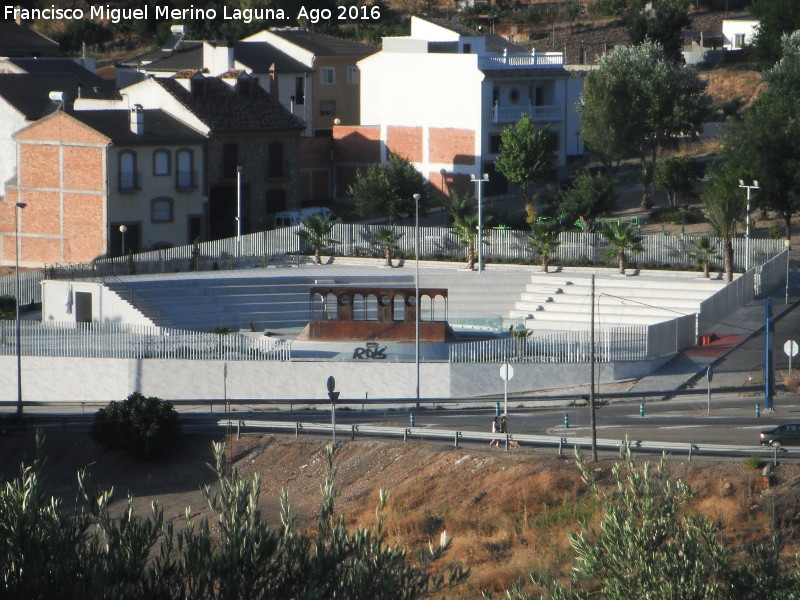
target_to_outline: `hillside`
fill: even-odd
[[[374,523],[379,488],[386,488],[390,494],[385,523],[393,541],[414,549],[446,530],[455,540],[450,558],[473,568],[469,583],[454,597],[479,598],[502,591],[534,569],[546,569],[562,577],[571,565],[566,532],[575,529],[578,517],[595,515],[598,505],[586,495],[571,456],[560,458],[543,450],[524,448],[508,453],[482,446],[454,449],[450,446],[374,441],[344,442],[338,455],[338,510],[344,513],[349,523],[367,525]],[[176,456],[159,463],[137,463],[120,454],[103,454],[85,435],[51,431],[48,435],[48,486],[70,506],[76,503],[75,470],[86,467],[98,486],[114,486],[117,506],[121,506],[127,493],[133,494],[139,514],[148,514],[150,500],[163,506],[165,517],[179,523],[188,505],[194,518],[209,516],[198,488],[213,483],[208,463],[211,438],[193,436]],[[262,479],[261,506],[267,518],[276,521],[280,488],[287,487],[302,527],[313,527],[325,465],[324,441],[315,439],[252,435],[233,442],[230,454],[234,465],[248,476],[259,474]],[[669,460],[673,475],[687,480],[697,492],[696,509],[725,523],[726,542],[732,546],[766,538],[772,530],[772,503],[763,501],[759,487],[760,472],[744,465],[744,461],[687,463],[684,456]],[[799,548],[795,522],[800,506],[795,487],[800,484],[800,466],[780,465],[776,472],[774,526],[788,534],[788,553]],[[5,477],[16,475],[21,458],[32,458],[32,439],[0,437],[0,453]],[[608,482],[613,460],[604,460],[597,466],[601,481]]]

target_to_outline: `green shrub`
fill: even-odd
[[[744,459],[744,463],[746,467],[752,470],[756,470],[760,468],[762,460],[760,456],[756,455],[752,455]]]
[[[96,413],[90,432],[90,437],[106,451],[115,450],[123,450],[140,459],[146,459],[165,454],[180,442],[181,432],[179,417],[172,404],[155,397],[146,397],[138,392],[134,392],[121,402],[113,401],[107,406]]]
[[[16,298],[12,295],[2,295],[0,298],[0,319],[10,319],[15,318],[16,314]]]

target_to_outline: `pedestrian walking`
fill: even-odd
[[[507,422],[505,414],[501,419],[500,424],[500,433],[502,434],[506,434],[507,432]]]
[[[496,434],[500,432],[500,424],[497,416],[495,416],[492,425],[492,434]],[[493,446],[499,446],[499,440],[495,438],[489,442],[490,447]]]

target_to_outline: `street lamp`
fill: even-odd
[[[335,418],[336,402],[339,398],[340,392],[335,391],[335,379],[333,376],[329,376],[326,383],[328,394],[331,404],[331,413],[332,435],[332,441],[334,448],[336,443],[336,422]]]
[[[789,283],[790,267],[789,263],[790,261],[791,241],[790,237],[784,240],[784,245],[786,249],[787,254],[786,259],[786,269],[785,292],[785,304],[789,305],[788,304],[789,300]]]
[[[243,166],[236,166],[237,174],[237,194],[236,239],[237,257],[241,257],[242,214],[242,176]]]
[[[751,200],[751,191],[754,189],[759,189],[758,181],[754,180],[751,185],[745,185],[743,180],[739,179],[739,187],[747,190],[746,227],[746,251],[745,264],[745,272],[749,271],[750,265],[750,222]]]
[[[476,177],[475,174],[470,174],[470,179],[473,183],[477,183],[478,191],[478,238],[477,242],[478,246],[478,270],[479,274],[482,273],[483,267],[482,242],[483,225],[482,220],[482,183],[489,181],[488,174],[484,173],[481,178]]]
[[[125,234],[127,231],[127,226],[123,224],[119,226],[119,230],[121,234],[121,255],[124,256],[125,254]]]
[[[419,314],[421,306],[419,299],[419,202],[422,196],[419,193],[412,195],[415,202],[415,308],[414,312],[415,316],[415,356],[416,378],[416,391],[415,395],[416,401],[416,408],[419,409],[420,405],[420,355],[419,351],[420,337],[420,316]]]
[[[15,202],[15,270],[16,282],[15,286],[16,304],[15,341],[17,368],[17,418],[20,425],[22,424],[23,411],[22,394],[21,361],[21,333],[20,316],[21,290],[19,274],[19,256],[20,252],[19,229],[19,219],[20,211],[28,205],[24,202]]]

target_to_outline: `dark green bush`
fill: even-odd
[[[662,208],[654,210],[650,214],[650,219],[652,223],[668,223],[680,225],[694,224],[703,222],[705,219],[703,215],[700,211],[694,209],[684,210],[675,210]]]
[[[0,298],[0,319],[10,319],[15,318],[16,314],[16,298],[12,295],[2,295]]]
[[[145,397],[142,393],[134,392],[121,402],[114,401],[97,412],[90,431],[90,437],[106,451],[115,450],[123,450],[140,459],[146,459],[165,454],[180,442],[181,432],[179,417],[172,404],[155,397]]]

